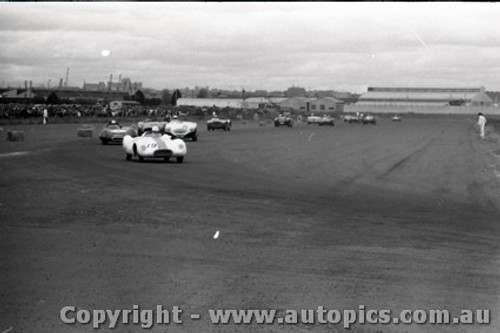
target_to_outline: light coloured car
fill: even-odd
[[[307,118],[307,124],[317,124],[321,126],[324,125],[334,126],[335,125],[335,121],[334,118],[327,115],[321,116],[316,116],[312,115],[308,117]]]
[[[162,134],[157,126],[153,126],[152,129],[145,132],[140,136],[134,138],[127,135],[123,138],[122,146],[125,151],[127,160],[131,160],[134,156],[138,158],[139,162],[143,162],[145,158],[163,158],[165,162],[168,162],[170,158],[176,158],[178,163],[183,163],[187,150],[186,144],[182,139],[174,138],[167,134]]]
[[[197,128],[197,123],[188,121],[184,121],[174,117],[171,121],[166,124],[164,128],[164,132],[169,135],[173,138],[179,138],[184,140],[189,139],[193,141],[197,141],[198,137]]]
[[[365,124],[369,124],[376,125],[376,120],[375,116],[374,116],[370,114],[366,114],[362,119],[362,123]]]
[[[400,122],[401,121],[401,117],[399,115],[395,115],[392,117],[392,121],[396,122]]]

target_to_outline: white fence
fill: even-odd
[[[366,104],[360,105],[353,104],[349,105],[344,105],[344,113],[354,113],[358,112],[380,114],[433,114],[476,115],[480,112],[486,115],[500,115],[500,107],[486,106],[460,106],[438,105],[399,105],[389,104],[385,105],[379,104]]]

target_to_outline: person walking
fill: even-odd
[[[478,113],[478,116],[477,125],[479,129],[479,134],[481,139],[484,139],[485,135],[485,126],[487,122],[487,121],[483,114],[482,113]]]

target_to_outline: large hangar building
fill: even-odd
[[[368,87],[367,92],[362,94],[355,105],[360,106],[375,106],[379,105],[390,106],[459,106],[463,105],[472,106],[491,106],[494,102],[485,92],[484,87],[474,88],[442,88],[420,87]]]

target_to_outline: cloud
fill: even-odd
[[[384,82],[399,85],[408,83],[438,87],[443,84],[469,85],[480,81],[489,88],[500,89],[500,80],[490,72],[498,73],[495,61],[498,57],[500,27],[497,22],[500,6],[494,3],[335,3],[326,2],[300,3],[237,3],[163,2],[157,3],[109,2],[73,3],[0,3],[0,75],[7,83],[35,78],[45,82],[64,76],[67,67],[71,68],[70,80],[72,85],[108,80],[110,74],[119,75],[143,82],[145,87],[170,88],[199,85],[222,88],[238,85],[245,86],[247,90],[262,89],[285,89],[294,84],[313,88],[320,87],[355,89]],[[109,57],[100,56],[103,49],[112,51]]]

